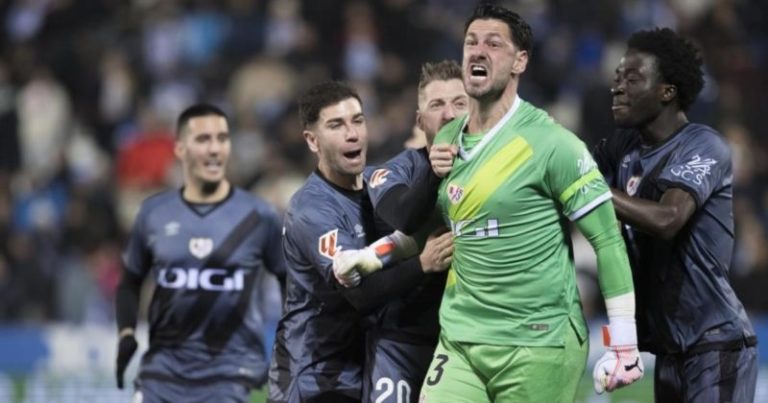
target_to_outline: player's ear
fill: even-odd
[[[303,135],[307,144],[309,148],[313,153],[317,153],[319,149],[318,145],[317,136],[314,132],[308,129],[303,130]]]
[[[676,86],[672,85],[664,85],[662,91],[662,100],[666,102],[669,102],[676,98],[677,94],[677,91]]]
[[[420,130],[424,131],[423,122],[423,120],[420,112],[417,108],[416,115],[416,125]]]
[[[528,52],[523,50],[518,50],[516,53],[515,60],[512,67],[512,73],[515,75],[520,75],[526,70],[528,61]]]
[[[176,158],[181,159],[183,158],[185,152],[185,148],[186,148],[183,142],[183,134],[182,134],[177,137],[177,138],[174,145],[174,153],[176,157]]]

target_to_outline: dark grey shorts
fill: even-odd
[[[756,347],[747,347],[735,350],[712,351],[691,355],[667,355],[661,354],[656,356],[654,379],[654,396],[657,403],[687,402],[706,403],[750,403],[754,401],[758,368],[757,351]]]

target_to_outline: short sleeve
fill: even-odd
[[[124,269],[133,274],[143,278],[149,270],[151,266],[152,258],[151,252],[146,241],[150,235],[146,233],[147,227],[145,223],[148,213],[146,205],[142,205],[139,212],[136,217],[133,227],[131,229],[128,240],[124,249],[122,257]]]
[[[546,172],[546,180],[554,198],[559,202],[563,209],[563,213],[573,222],[612,197],[607,184],[596,163],[584,144],[573,134],[566,132],[560,134],[552,143],[552,150],[547,161]]]
[[[689,192],[700,206],[710,197],[713,192],[727,182],[732,181],[732,165],[730,152],[726,144],[714,134],[705,133],[695,136],[696,141],[690,141],[680,146],[669,160],[659,176],[658,182],[663,190],[673,187],[681,188]]]

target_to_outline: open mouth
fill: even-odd
[[[362,154],[362,150],[354,150],[356,151],[351,151],[343,153],[344,157],[348,159],[356,159],[360,158]]]
[[[488,76],[488,70],[486,66],[476,64],[470,65],[470,81],[480,81],[486,79]]]
[[[206,161],[203,165],[205,170],[212,173],[216,173],[220,172],[223,166],[223,165],[222,161],[212,160],[214,161]]]

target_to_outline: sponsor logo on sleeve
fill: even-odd
[[[691,160],[681,165],[676,166],[671,169],[672,175],[697,185],[701,185],[706,177],[711,174],[711,167],[717,164],[717,161],[711,158],[702,158],[697,154],[692,157]]]
[[[388,169],[378,169],[373,172],[369,181],[369,186],[373,189],[385,183],[390,172]]]
[[[189,242],[189,250],[192,255],[199,259],[202,259],[206,257],[212,252],[213,248],[213,240],[210,238],[191,238]]]
[[[340,248],[337,247],[338,229],[333,229],[320,236],[318,243],[318,251],[321,255],[326,257],[332,259]]]
[[[597,165],[588,150],[584,150],[583,154],[581,158],[577,160],[577,166],[579,170],[580,175],[582,176],[588,173],[597,167]]]

